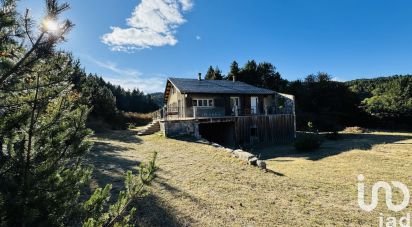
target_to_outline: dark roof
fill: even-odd
[[[270,95],[275,93],[275,91],[263,88],[256,87],[239,81],[235,81],[235,82],[227,80],[202,80],[182,78],[171,78],[167,79],[183,94],[196,93],[200,93],[207,94],[205,93],[214,94],[238,94],[261,95]]]

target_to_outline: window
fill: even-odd
[[[204,107],[213,107],[214,105],[214,103],[213,99],[193,99],[192,102],[193,106]]]

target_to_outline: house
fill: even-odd
[[[294,97],[291,95],[283,94],[267,89],[254,86],[235,80],[231,81],[227,80],[202,80],[200,73],[197,79],[179,78],[168,78],[166,85],[164,96],[164,107],[157,112],[156,118],[159,122],[161,131],[165,136],[174,136],[182,134],[188,134],[199,138],[203,137],[212,141],[229,145],[234,146],[259,142],[282,142],[291,140],[295,135],[295,128]]]

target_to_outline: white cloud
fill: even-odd
[[[344,82],[347,80],[342,79],[339,77],[334,77],[330,80],[338,82]]]
[[[163,92],[165,87],[165,83],[166,79],[162,76],[155,76],[153,77],[143,76],[142,73],[134,69],[126,69],[120,68],[114,63],[109,61],[107,62],[103,62],[95,59],[89,56],[88,59],[100,67],[108,70],[112,73],[109,75],[104,75],[103,78],[113,84],[118,85],[126,89],[132,90],[136,88],[146,93]]]
[[[112,31],[102,36],[102,42],[110,46],[112,50],[121,51],[133,51],[131,50],[169,45],[173,46],[178,42],[175,36],[176,30],[179,26],[186,22],[182,14],[193,7],[193,0],[142,0],[136,7],[133,12],[131,17],[126,20],[129,27],[127,28],[121,28],[115,26],[111,27]]]
[[[189,10],[193,7],[193,3],[192,0],[180,0],[181,5],[182,3],[182,8],[184,11],[188,11]]]
[[[165,82],[164,84],[165,79],[128,79],[124,80],[120,79],[112,78],[105,78],[105,81],[106,80],[113,84],[118,85],[126,89],[133,90],[131,89],[137,88],[147,94],[153,93],[156,92],[164,92],[165,86]]]

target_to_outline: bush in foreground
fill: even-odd
[[[111,204],[109,203],[111,195],[110,191],[113,185],[108,184],[103,188],[97,188],[89,199],[83,204],[83,208],[86,215],[85,219],[83,223],[83,227],[115,226],[133,226],[131,223],[135,218],[136,209],[134,205],[136,201],[147,193],[145,186],[149,185],[156,176],[155,171],[156,173],[157,168],[155,164],[157,153],[155,152],[152,159],[146,164],[142,163],[139,167],[139,172],[136,176],[130,171],[127,172],[125,178],[125,190],[121,191],[120,192],[115,202]]]
[[[314,150],[319,148],[322,142],[322,140],[318,134],[316,133],[305,133],[300,135],[299,135],[295,141],[294,145],[296,150],[301,151],[307,151]]]

